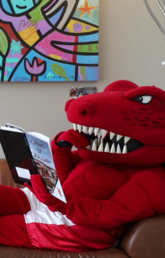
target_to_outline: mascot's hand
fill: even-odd
[[[29,184],[25,183],[24,185],[30,189],[30,191],[32,191],[40,202],[44,203],[51,211],[57,211],[57,210],[61,211],[61,210],[65,204],[63,205],[60,204],[63,202],[59,201],[58,203],[58,199],[49,193],[47,188],[43,181],[43,180],[39,174],[37,175],[33,175],[31,176],[31,180],[32,188]]]
[[[73,131],[75,130],[71,129],[70,130],[60,133],[56,139],[56,143],[59,147],[63,148],[68,147],[72,147],[72,145],[79,149],[84,148],[85,148],[89,145],[89,141],[88,140],[83,133],[79,133],[78,131]]]

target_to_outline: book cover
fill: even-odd
[[[48,191],[53,195],[62,201],[66,202],[66,200],[60,181],[58,177],[53,158],[51,150],[50,139],[46,136],[35,132],[25,133],[23,129],[14,125],[6,124],[6,127],[1,127],[0,134],[0,139],[3,150],[14,180],[16,183],[23,184],[26,182],[31,183],[30,178],[32,174],[40,174],[47,187]]]
[[[31,183],[29,174],[36,174],[38,173],[35,165],[33,161],[32,156],[27,144],[26,138],[24,133],[19,131],[13,131],[8,128],[5,130],[0,130],[0,139],[3,151],[7,161],[13,177],[15,183],[22,184],[24,184],[24,182]],[[21,175],[19,168],[22,168],[22,171],[25,171]],[[30,172],[26,173],[25,172],[26,171],[27,167]],[[18,167],[18,172],[17,170]]]

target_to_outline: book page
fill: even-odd
[[[20,131],[25,132],[23,128],[17,126],[9,123],[6,123],[6,127],[9,128],[13,129],[14,130],[15,129]]]
[[[64,202],[67,203],[65,196],[63,192],[61,184],[59,178],[56,185],[56,186],[53,193],[51,194],[54,196]]]
[[[26,136],[29,146],[32,155],[38,172],[40,174],[44,181],[50,193],[57,197],[57,198],[62,200],[66,202],[65,196],[62,189],[61,184],[59,185],[58,181],[59,181],[57,173],[55,168],[54,161],[53,159],[51,150],[49,146],[50,144],[50,139],[49,142],[40,139],[31,134],[27,133]],[[57,185],[59,190],[59,192],[58,190],[56,195],[56,193]],[[61,193],[61,195],[58,194]]]
[[[36,132],[29,132],[26,134],[31,135],[47,143],[50,150],[50,154],[51,152],[51,147],[50,142],[50,138],[40,133]]]
[[[20,178],[29,179],[30,180],[31,175],[29,170],[24,168],[19,167],[15,167],[18,175]]]
[[[16,132],[23,133],[23,132],[16,128],[13,128],[1,126],[0,129],[3,130],[7,131]]]

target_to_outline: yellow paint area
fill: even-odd
[[[57,60],[62,60],[62,57],[60,56],[55,55],[51,54],[50,53],[50,57]]]
[[[82,27],[82,29],[80,33],[91,32],[96,31],[96,32],[98,31],[98,27],[93,26],[88,24],[84,22],[76,21],[78,20],[71,19],[66,28],[70,31],[69,32],[73,33],[77,33],[78,32],[74,30],[74,26],[77,26],[74,24],[80,24]]]
[[[39,39],[39,38],[38,34],[36,30],[32,32],[33,31],[28,30],[30,29],[28,27],[27,29],[20,32],[19,33],[20,36],[24,42],[30,46],[33,46]]]

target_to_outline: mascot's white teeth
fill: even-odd
[[[109,153],[122,154],[126,154],[127,152],[127,147],[125,144],[122,150],[121,149],[120,144],[117,145],[117,148],[115,148],[115,144],[114,143],[111,145],[107,142],[108,143],[104,144],[103,140],[101,140],[95,139],[93,143],[91,145],[87,146],[87,149],[89,149],[93,151],[104,152]]]
[[[128,152],[126,143],[127,144],[131,138],[126,136],[119,135],[112,132],[108,132],[108,131],[103,129],[92,127],[88,127],[76,124],[73,124],[73,128],[75,131],[78,130],[80,134],[82,131],[83,133],[91,135],[93,134],[97,137],[88,147],[87,145],[87,149],[89,149],[93,151],[103,152],[121,154],[125,154]],[[111,142],[115,136],[116,138],[117,143],[119,141],[123,138],[124,142],[124,146],[122,148],[118,143],[116,148],[114,143],[108,143],[110,142],[104,143],[104,140],[103,140],[108,133],[109,133],[109,138]]]

